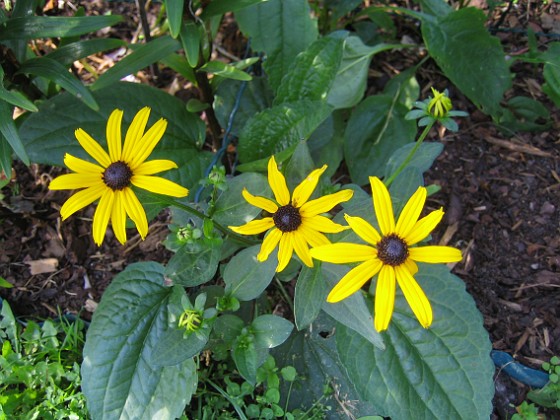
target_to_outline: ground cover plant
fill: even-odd
[[[58,214],[44,223],[55,223],[62,242],[64,227],[85,218],[83,236],[104,249],[148,242],[162,210],[166,209],[165,258],[147,253],[122,265],[99,300],[88,328],[81,368],[81,386],[91,418],[282,418],[367,418],[378,415],[394,418],[488,418],[493,412],[494,383],[490,341],[481,314],[461,279],[445,263],[459,264],[469,252],[468,244],[432,239],[444,225],[445,206],[425,206],[430,197],[436,197],[444,180],[425,177],[444,150],[442,135],[457,133],[469,113],[455,106],[459,94],[473,114],[486,115],[502,132],[541,131],[552,127],[551,111],[560,99],[558,42],[541,47],[534,32],[527,32],[527,52],[510,57],[485,24],[487,17],[480,8],[440,1],[420,1],[417,6],[353,1],[163,1],[151,31],[143,24],[144,41],[127,45],[122,40],[102,37],[102,31],[123,21],[120,16],[92,16],[77,8],[74,17],[48,16],[49,3],[23,0],[4,4],[0,40],[4,53],[0,163],[8,186],[14,156],[24,164],[38,164],[56,168],[44,183]],[[199,96],[185,102],[154,86],[122,80],[147,67],[162,81],[165,70],[198,89]],[[508,94],[515,80],[514,64],[530,66],[542,76],[542,94],[548,106],[533,97]],[[372,62],[390,54],[408,54],[416,59],[372,92]],[[224,23],[237,25],[243,46],[226,60],[215,58]],[[130,51],[109,69],[99,73],[84,60],[97,52],[126,46]],[[422,86],[417,75],[429,61],[448,81],[440,86]],[[408,42],[395,23],[404,19],[419,26],[419,42]],[[218,366],[208,378],[200,363]],[[139,1],[141,22],[145,20],[145,5]],[[71,71],[79,64],[80,79]]]

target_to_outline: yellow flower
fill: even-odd
[[[313,171],[295,188],[291,197],[284,177],[278,169],[275,159],[271,157],[268,164],[268,181],[277,202],[264,197],[254,196],[244,189],[242,193],[247,202],[268,212],[272,215],[259,220],[254,220],[242,226],[237,227],[229,226],[236,233],[247,235],[257,234],[269,231],[262,244],[257,260],[261,262],[267,260],[270,254],[279,246],[277,272],[281,271],[286,267],[295,251],[301,260],[306,266],[313,267],[313,263],[308,246],[314,247],[331,243],[323,233],[338,233],[348,228],[337,224],[321,214],[329,211],[338,204],[349,200],[354,192],[350,190],[344,190],[312,200],[308,201],[316,187],[320,176],[327,169],[327,165]]]
[[[452,108],[452,103],[450,98],[446,94],[446,92],[440,92],[433,88],[431,88],[434,98],[428,103],[428,112],[436,118],[441,118],[446,117],[449,112]]]
[[[131,185],[153,192],[178,197],[188,196],[188,189],[161,177],[151,176],[157,173],[178,167],[172,160],[157,160],[145,161],[163,136],[168,122],[163,118],[159,120],[145,132],[151,108],[145,107],[136,114],[127,131],[123,146],[121,139],[121,126],[123,111],[116,109],[110,115],[106,129],[108,153],[88,134],[81,127],[74,132],[79,143],[91,157],[97,161],[99,165],[73,156],[67,153],[64,158],[65,165],[75,173],[62,175],[53,180],[48,187],[52,190],[82,189],[67,200],[60,211],[63,220],[96,200],[100,199],[93,218],[93,237],[96,244],[101,246],[110,219],[116,237],[122,245],[127,239],[125,227],[127,214],[133,221],[143,240],[147,236],[148,224],[145,211],[132,189]]]
[[[431,306],[425,294],[413,277],[419,271],[416,262],[433,263],[458,262],[463,258],[459,249],[445,246],[432,246],[412,247],[417,243],[426,238],[441,220],[444,214],[442,209],[436,210],[418,220],[427,196],[426,188],[420,187],[407,202],[396,224],[389,192],[383,183],[376,177],[370,177],[375,213],[382,234],[362,218],[345,215],[346,220],[354,232],[369,245],[346,243],[339,243],[318,247],[311,250],[312,257],[324,261],[338,264],[357,262],[362,262],[346,274],[332,290],[326,300],[333,303],[344,299],[360,289],[369,279],[379,273],[375,295],[375,329],[381,331],[387,329],[393,313],[396,285],[397,281],[414,313],[424,328],[431,326],[433,316]]]

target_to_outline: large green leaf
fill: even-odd
[[[158,367],[148,363],[158,356],[153,353],[168,327],[168,303],[172,288],[164,286],[163,266],[150,262],[133,264],[114,278],[105,292],[89,326],[84,352],[82,389],[87,399],[89,411],[93,419],[154,419],[173,419],[179,417],[197,386],[197,376],[194,361],[190,359],[176,366]]]
[[[235,12],[250,6],[254,5],[268,1],[269,0],[213,0],[205,8],[201,17],[203,19],[214,16],[223,14],[227,12]]]
[[[368,97],[356,107],[348,123],[345,133],[346,141],[344,151],[347,164],[353,181],[360,185],[367,184],[369,176],[382,176],[389,158],[395,150],[408,143],[414,141],[416,130],[416,125],[414,121],[407,121],[404,117],[408,109],[401,104],[396,102],[397,96],[378,95]]]
[[[335,78],[332,87],[328,93],[327,102],[336,109],[353,107],[359,103],[363,97],[366,89],[369,66],[373,55],[383,51],[395,48],[402,48],[402,45],[378,44],[372,47],[365,45],[359,37],[353,36],[349,36],[344,39],[343,55]]]
[[[422,328],[402,296],[398,294],[394,314],[388,331],[382,335],[387,349],[382,351],[374,347],[359,335],[344,327],[337,328],[336,341],[340,358],[362,399],[371,402],[383,415],[396,419],[432,419],[436,418],[457,419],[488,419],[492,411],[493,383],[494,366],[490,358],[491,345],[482,323],[482,317],[461,280],[451,274],[444,265],[421,265],[419,273],[415,276],[432,304],[434,312],[434,324],[428,329]]]
[[[257,349],[266,348],[274,348],[286,341],[293,329],[293,324],[284,318],[271,314],[263,314],[252,321],[250,329],[255,338],[255,345]]]
[[[268,185],[267,178],[261,174],[253,173],[247,173],[228,179],[227,190],[218,197],[215,204],[215,210],[213,217],[216,221],[226,226],[231,225],[238,226],[248,222],[255,218],[261,211],[261,209],[250,204],[242,197],[242,190],[247,189],[251,194],[266,197],[271,197],[272,193]]]
[[[502,47],[498,38],[490,35],[485,27],[486,17],[483,11],[472,7],[460,9],[438,18],[436,22],[424,21],[422,25],[422,34],[429,53],[450,80],[478,107],[484,112],[495,117],[500,114],[500,102],[505,91],[511,87],[511,77]]]
[[[217,270],[221,253],[220,246],[211,244],[187,244],[181,247],[173,256],[170,260],[165,270],[165,275],[172,279],[175,284],[179,284],[188,287],[192,287],[200,285],[209,281],[213,278]]]
[[[82,83],[78,78],[68,71],[66,67],[59,62],[46,57],[41,57],[28,60],[22,65],[18,71],[20,73],[25,73],[43,77],[56,83],[73,95],[80,99],[94,111],[99,110],[99,106],[88,89]]]
[[[311,17],[310,7],[307,0],[272,0],[240,10],[236,14],[236,19],[242,32],[252,40],[252,50],[264,52],[267,56],[265,67],[271,87],[275,90],[279,85],[282,78],[289,70],[297,54],[306,49],[318,36],[317,21]]]
[[[9,144],[18,157],[27,165],[29,165],[30,161],[23,144],[20,135],[12,117],[14,108],[4,101],[0,99],[0,133]],[[4,168],[6,173],[10,173],[10,168]]]
[[[256,257],[260,249],[261,245],[256,245],[245,249],[233,257],[225,268],[223,275],[223,279],[226,285],[225,291],[238,299],[242,301],[248,301],[257,298],[268,286],[274,277],[277,264],[277,253],[273,252],[265,262],[259,262]]]
[[[238,149],[239,159],[244,163],[267,158],[274,154],[284,151],[296,145],[299,141],[307,139],[311,134],[330,114],[331,109],[324,101],[315,101],[301,100],[296,102],[277,105],[258,114],[248,121],[240,135]]]
[[[287,102],[294,102],[301,99],[320,100],[326,97],[335,77],[341,61],[344,41],[340,39],[324,37],[316,41],[312,44],[304,51],[297,56],[293,64],[280,83],[274,103],[279,104]]]
[[[422,172],[427,171],[432,165],[436,158],[440,155],[443,150],[443,144],[436,142],[424,142],[419,147],[411,159],[406,165],[408,167],[412,166],[417,168]],[[388,177],[394,173],[406,159],[416,143],[409,143],[396,150],[390,157],[386,167],[384,176]]]
[[[320,267],[316,267],[312,268],[304,267],[299,274],[295,290],[294,303],[294,314],[296,326],[300,331],[308,327],[318,316],[324,301],[327,295],[327,290],[325,285]]]
[[[60,63],[64,66],[68,67],[75,61],[102,51],[118,48],[127,44],[123,40],[109,38],[107,39],[92,39],[80,41],[65,45],[58,48],[45,56]]]
[[[198,146],[202,144],[205,133],[204,123],[194,114],[187,112],[183,102],[160,90],[144,85],[124,82],[92,93],[100,108],[98,112],[93,112],[80,101],[68,94],[57,95],[42,104],[38,112],[25,119],[20,128],[21,139],[29,154],[31,161],[46,164],[62,165],[65,153],[91,160],[81,147],[75,138],[74,133],[77,128],[82,128],[91,135],[106,149],[105,133],[107,120],[111,112],[116,108],[124,110],[123,126],[127,128],[135,115],[144,105],[152,108],[149,126],[162,117],[167,119],[168,125],[162,140],[153,153],[150,158],[163,158],[172,159],[180,166],[190,161]]]
[[[179,41],[168,36],[163,36],[154,39],[150,42],[142,45],[137,48],[129,55],[125,57],[112,67],[100,76],[98,80],[92,85],[92,90],[97,90],[106,87],[119,81],[124,77],[133,73],[169,56],[182,46]]]
[[[19,17],[8,20],[4,26],[0,27],[0,40],[28,39],[60,37],[72,37],[81,35],[96,31],[105,27],[114,25],[122,20],[122,16],[113,15],[111,16],[62,17],[33,16]]]

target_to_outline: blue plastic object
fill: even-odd
[[[511,377],[516,380],[533,388],[542,388],[549,382],[549,375],[543,371],[530,368],[515,361],[511,355],[502,351],[492,350],[491,353],[491,357],[495,365],[500,368]]]

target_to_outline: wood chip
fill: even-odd
[[[35,275],[45,273],[51,273],[57,271],[58,267],[58,260],[55,258],[45,258],[45,259],[26,261],[25,263],[29,266],[31,275]]]
[[[496,138],[489,136],[485,136],[483,139],[490,143],[509,150],[521,153],[524,153],[542,157],[551,157],[553,156],[549,153],[530,145],[515,142],[512,140],[504,140]]]

